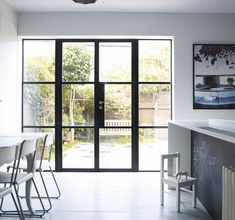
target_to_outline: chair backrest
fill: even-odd
[[[46,161],[50,162],[51,153],[52,149],[52,146],[54,142],[54,134],[52,133],[47,134],[44,138],[43,145],[41,149],[40,150],[39,154],[40,156],[38,157],[40,161],[39,165],[39,169],[43,168],[42,167],[42,164],[46,162]]]
[[[10,163],[17,159],[17,152],[18,146],[16,145],[8,147],[1,147],[0,150],[0,166],[1,166],[7,163]]]
[[[161,169],[160,167],[161,178],[165,177],[164,176],[164,161],[167,160],[168,170],[167,168],[168,176],[172,176],[175,174],[173,173],[178,173],[180,170],[180,153],[178,152],[174,153],[161,155]]]
[[[29,154],[33,154],[35,152],[36,148],[36,144],[37,140],[35,139],[31,140],[26,140],[22,143],[20,151],[20,157],[28,156]]]
[[[46,135],[45,142],[45,146],[47,147],[51,147],[49,146],[53,145],[54,141],[54,137],[53,133],[50,133]]]
[[[48,133],[50,134],[47,134],[45,141],[45,147],[49,148],[48,149],[48,154],[49,152],[48,158],[48,162],[50,162],[51,156],[52,146],[54,142],[54,134],[52,133]]]
[[[4,165],[5,164],[13,162],[12,170],[11,174],[10,185],[11,186],[16,175],[16,166],[17,162],[16,162],[18,158],[18,152],[19,146],[17,145],[12,145],[14,146],[5,147],[1,147],[0,150],[0,166]]]
[[[34,168],[35,159],[36,151],[36,146],[37,140],[35,139],[31,140],[27,140],[23,141],[19,149],[18,154],[18,159],[17,163],[16,168],[17,173],[19,168],[22,161],[21,159],[22,157],[26,157],[27,161],[27,172],[34,172],[33,168]],[[16,173],[16,175],[15,179],[17,178],[17,174]]]

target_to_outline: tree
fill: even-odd
[[[202,62],[203,58],[204,59],[211,62],[211,65],[213,65],[220,59],[226,59],[226,65],[230,65],[233,67],[235,66],[234,59],[233,61],[233,57],[235,54],[235,47],[232,45],[202,45],[198,52],[196,53],[194,57],[194,61],[198,62]]]
[[[143,45],[140,44],[140,48],[139,69],[139,81],[144,82],[170,82],[170,75],[171,71],[170,66],[170,48],[169,41],[164,42],[158,41],[144,41]],[[153,84],[142,84],[139,88],[140,96],[147,96],[152,97],[153,102],[159,99],[159,94],[163,92],[167,92],[170,90],[170,86],[167,84],[161,84],[157,85]]]
[[[153,41],[145,41],[140,44],[139,66],[139,81],[144,82],[166,82],[170,81],[170,49],[169,42]]]
[[[29,104],[34,121],[33,120],[34,125],[50,125],[54,124],[54,112],[55,107],[54,102],[55,104],[54,93],[54,86],[49,84],[28,84],[24,86],[24,103],[25,105]],[[25,73],[24,75],[25,81],[37,81],[41,82],[50,81],[54,81],[55,74],[54,73],[54,61],[53,57],[48,58],[40,56],[29,58],[25,64]]]

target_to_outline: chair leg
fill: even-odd
[[[61,192],[58,184],[53,171],[51,168],[52,167],[49,167],[51,175],[52,175],[53,179],[54,182],[57,190],[57,195],[53,196],[49,195],[49,193],[46,187],[45,179],[44,178],[42,172],[43,174],[43,171],[39,171],[42,182],[46,193],[46,196],[41,196],[42,199],[57,199],[61,196]],[[46,209],[47,213],[50,209],[51,211],[52,206],[51,201],[48,203],[50,204],[50,208]],[[21,195],[20,194],[20,198],[25,198],[25,196]],[[37,198],[37,196],[33,196],[30,198]]]
[[[2,199],[1,197],[0,210],[0,211],[4,213],[4,210],[2,209],[4,200],[4,196]],[[7,184],[5,182],[4,186],[5,188]]]
[[[163,207],[164,203],[164,182],[163,184],[161,180],[160,187],[160,196],[161,204]]]
[[[19,205],[19,210],[21,214],[23,220],[25,219],[25,216],[30,217],[43,217],[41,216],[45,215],[46,211],[45,209],[41,198],[37,187],[35,182],[33,178],[32,180],[32,184],[33,183],[37,194],[37,198],[38,198],[42,207],[42,210],[36,210],[36,212],[43,212],[39,214],[31,213],[29,213],[29,210],[23,210],[20,200],[20,196],[18,195],[18,191],[17,187],[18,188],[15,184],[13,185],[14,191],[15,192],[17,201]],[[2,212],[7,215],[7,214],[10,215],[15,215],[17,214],[18,216],[18,211],[17,209],[17,213],[14,211],[8,211]]]
[[[1,199],[0,207],[0,211],[4,213],[3,207],[4,197]],[[7,183],[4,183],[4,187],[8,186],[7,185]]]
[[[43,212],[42,213],[41,215],[38,216],[43,217],[41,216],[45,215],[46,211],[43,203],[40,195],[38,189],[34,180],[33,178],[32,181],[34,185],[38,198],[42,207],[42,210],[38,210]]]
[[[196,188],[195,183],[192,187],[193,193],[193,207],[196,208]]]
[[[177,212],[180,212],[180,188],[178,185],[176,188],[176,206]]]
[[[18,195],[18,186],[17,189],[15,183],[13,186],[16,196],[17,201],[19,206],[19,211],[20,209],[21,214],[23,217],[24,220],[24,215],[22,207],[19,196]]]
[[[16,199],[13,193],[11,193],[11,196],[16,209],[16,211],[8,211],[2,210],[2,206],[1,209],[1,213],[2,211],[1,215],[6,216],[11,216],[18,215],[20,219],[21,220],[25,220],[24,214],[22,208],[21,204],[18,197],[17,196],[16,194]],[[2,199],[1,206],[3,205],[3,201]],[[15,192],[16,190],[15,186],[14,188],[13,186],[14,190]]]
[[[48,212],[52,209],[52,205],[48,191],[46,186],[45,181],[44,179],[41,171],[39,171],[39,172],[42,182],[46,195],[47,196],[40,196],[41,199],[47,199],[49,204],[49,208],[45,209],[46,212]],[[35,196],[31,196],[31,199],[39,199],[39,198],[36,194]],[[20,198],[26,198],[26,196],[19,195]],[[43,210],[35,210],[38,211],[45,211]]]
[[[61,192],[56,179],[53,171],[51,167],[52,166],[49,166],[50,172],[52,176],[57,189],[58,195],[56,196],[50,196],[50,198],[54,198],[58,199],[61,195]]]
[[[4,198],[1,198],[0,209],[1,212],[4,212],[2,208],[3,204],[3,202]]]
[[[51,210],[52,206],[52,205],[48,191],[46,186],[45,181],[44,179],[41,171],[39,171],[39,172],[43,185],[46,195],[45,199],[46,198],[47,198],[49,203],[49,208],[45,210],[48,212]],[[40,197],[43,198],[45,197]]]
[[[14,190],[16,195],[16,200],[13,194],[12,192],[11,195],[11,196],[13,200],[14,204],[16,208],[17,214],[19,215],[20,219],[23,219],[24,220],[24,216],[21,204],[19,199],[17,195],[17,190],[15,185],[13,185]],[[4,197],[2,199],[1,197],[0,210],[1,211],[3,215],[8,215],[6,214],[8,211],[3,210],[3,207]],[[5,188],[7,184],[5,182],[4,186]],[[18,201],[18,206],[17,204]]]
[[[18,214],[21,220],[25,220],[25,218],[23,212],[19,209],[15,198],[12,192],[11,195],[11,196],[15,206]]]

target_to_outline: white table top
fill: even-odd
[[[42,138],[48,133],[7,133],[9,134],[4,133],[0,133],[0,147],[4,147],[16,145],[21,143],[26,140],[29,140],[37,138]]]

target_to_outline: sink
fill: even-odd
[[[205,130],[210,131],[221,134],[233,137],[235,137],[235,132],[228,131],[224,130],[217,129],[212,127],[198,127]]]

